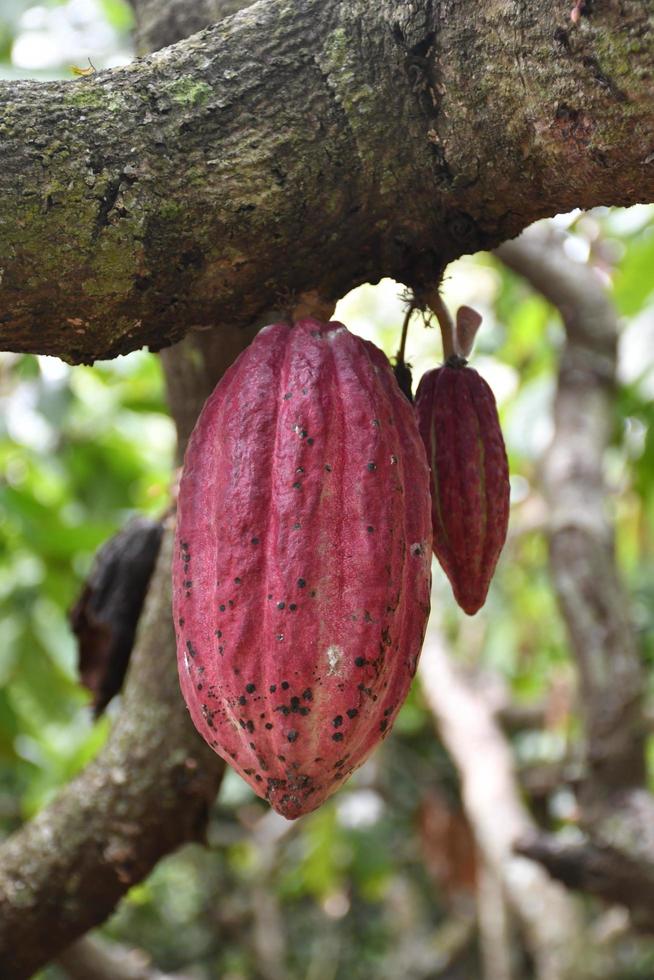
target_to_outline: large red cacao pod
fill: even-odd
[[[317,808],[368,755],[390,729],[415,672],[429,609],[431,534],[428,467],[412,408],[398,388],[385,355],[372,344],[353,336],[341,323],[304,319],[294,325],[276,324],[266,327],[226,373],[205,405],[189,443],[179,492],[176,547],[173,566],[174,608],[181,687],[195,725],[210,746],[241,774],[258,794],[289,819]]]
[[[418,387],[415,406],[420,433],[427,452],[431,473],[433,542],[434,552],[449,579],[457,602],[467,614],[472,615],[484,604],[494,570],[506,537],[509,512],[509,475],[507,457],[493,392],[483,378],[461,358],[453,358],[444,365],[425,374]]]

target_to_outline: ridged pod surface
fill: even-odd
[[[385,355],[372,344],[353,335],[340,323],[304,319],[291,326],[278,323],[265,328],[226,373],[206,403],[188,445],[180,488],[173,574],[174,609],[181,688],[196,727],[211,747],[280,813],[291,819],[316,808],[359,766],[391,728],[415,672],[429,609],[431,534],[428,467],[412,408],[399,390]]]
[[[506,537],[509,512],[509,475],[507,458],[494,396],[486,381],[461,358],[453,358],[444,365],[425,374],[418,385],[415,409],[431,472],[433,549],[450,582],[457,602],[467,614],[472,615],[484,604],[492,576]]]

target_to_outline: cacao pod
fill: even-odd
[[[467,614],[472,615],[484,604],[494,570],[506,537],[509,511],[509,480],[508,463],[494,396],[487,382],[461,358],[452,357],[442,366],[427,372],[421,379],[416,396],[416,413],[431,472],[433,546],[434,552],[449,579],[457,602]]]
[[[390,729],[415,673],[429,609],[431,538],[428,467],[412,408],[398,388],[385,355],[373,345],[354,336],[341,323],[304,319],[291,326],[281,323],[266,327],[228,370],[204,406],[187,449],[179,493],[176,547],[173,566],[174,608],[181,687],[195,725],[210,746],[282,815],[291,819],[318,807],[367,756]]]

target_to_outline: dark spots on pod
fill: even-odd
[[[373,702],[377,702],[378,696],[373,691],[371,687],[367,687],[362,683],[357,685],[357,689],[368,696]]]
[[[219,611],[223,612],[227,609],[226,608],[225,604],[220,604],[219,607]]]
[[[255,771],[253,768],[243,769],[244,774],[250,776],[254,775]]]
[[[186,589],[190,589],[192,586],[192,580],[189,579],[184,582],[184,586]]]
[[[365,666],[367,662],[365,658],[360,656],[359,656],[357,657],[356,657],[354,662],[356,667],[361,667]]]
[[[262,782],[262,776],[258,774],[255,775],[255,780],[258,782]]]
[[[385,732],[387,728],[388,724],[388,723],[387,719],[382,719],[380,723],[379,728],[381,732]]]
[[[299,490],[301,489],[301,483],[297,481],[292,484],[294,489]]]
[[[243,695],[239,696],[238,701],[239,705],[243,706],[247,704],[247,699]]]
[[[285,602],[281,601],[277,603],[277,607],[279,610],[283,610],[285,607]]]
[[[271,693],[275,693],[277,688],[276,684],[272,684],[271,686],[270,684],[269,691]]]
[[[289,611],[291,611],[292,612],[297,610],[297,604],[294,603],[290,603],[289,606]]]
[[[310,593],[310,597],[313,598],[316,596],[316,590],[311,590]]]
[[[247,683],[245,689],[247,693],[254,693],[256,690],[256,685],[252,683]]]
[[[277,757],[278,760],[282,762],[284,762],[286,761],[286,757],[284,755],[280,754]]]
[[[374,621],[369,612],[370,611],[364,611],[364,622],[367,623],[373,623]]]
[[[238,752],[236,751],[228,751],[229,756],[233,759],[236,759],[238,756]]]
[[[297,581],[297,585],[299,588],[303,588],[306,586],[306,582],[304,578],[299,578]]]
[[[229,601],[228,599],[228,604],[229,608],[233,608],[234,606],[234,601],[230,599]]]
[[[415,543],[411,545],[410,552],[413,557],[418,557],[423,555],[425,550],[422,543]]]
[[[341,726],[343,723],[343,719],[342,715],[337,715],[332,719],[332,723],[333,727],[337,728]]]
[[[234,578],[234,582],[236,585],[240,585],[241,583],[241,579],[240,577],[236,577]]]
[[[328,464],[325,464],[324,469],[326,472],[331,473],[332,471],[332,466]]]
[[[286,716],[290,713],[291,709],[286,705],[279,705],[273,710],[281,712],[284,716]]]
[[[337,732],[336,733],[332,735],[332,740],[336,742],[338,742],[342,741],[344,737],[342,732]]]
[[[301,524],[300,522],[296,522],[292,525],[292,529],[298,530],[296,529],[301,529]]]
[[[265,726],[266,730],[270,731],[274,727],[272,723],[269,722],[265,724]]]
[[[374,527],[370,525],[368,525],[366,529],[368,531],[366,532],[370,534],[374,533]]]
[[[300,705],[300,698],[296,696],[291,698],[290,704],[292,711],[297,712]]]
[[[351,708],[346,711],[348,718],[352,719],[358,715],[358,709],[354,708]]]
[[[345,763],[346,762],[348,757],[347,756],[340,759],[334,764],[333,768],[337,769],[342,767]]]
[[[391,466],[392,465],[396,465],[398,461],[398,457],[394,454],[391,454],[390,459]]]
[[[203,685],[202,683],[198,683],[196,687],[196,688],[198,691],[202,691],[203,687]]]
[[[381,424],[379,419],[374,418],[373,420],[372,418],[372,425],[375,427],[379,428]]]
[[[191,641],[192,640],[187,640],[186,646],[189,654],[191,657],[195,657],[197,654],[197,652],[194,647]]]
[[[304,386],[301,390],[303,395],[307,395],[308,393],[308,389],[305,387]]]
[[[283,690],[288,690],[290,686],[289,682],[287,681],[283,681],[281,684],[282,691]]]
[[[376,470],[377,468],[376,464],[372,461],[367,463],[367,470],[371,472]]]
[[[283,396],[284,398],[284,400],[290,400],[292,397],[292,392],[288,392]]]
[[[224,655],[224,645],[219,645],[218,648],[218,652],[220,656]]]
[[[253,750],[254,751],[256,751],[256,744],[253,742],[249,742],[249,748]]]
[[[314,439],[310,437],[310,438],[307,439],[307,443],[310,447],[311,446],[314,444]]]
[[[276,638],[278,642],[282,642],[284,639],[284,634],[280,634],[282,633],[276,635]]]
[[[179,617],[178,621],[178,625],[183,628],[185,621],[184,617]]]
[[[292,743],[296,741],[298,737],[298,733],[297,730],[290,730],[287,734],[287,740]]]
[[[255,546],[259,544],[261,542],[260,541],[259,537],[255,536],[251,538],[251,544]]]
[[[308,689],[305,689],[302,695],[303,700],[308,701],[312,701],[313,699],[313,694],[311,688],[306,688]]]
[[[214,634],[217,638],[221,638],[222,636],[223,635],[221,630],[220,629],[216,629],[214,632]]]
[[[296,474],[302,474],[305,472],[303,467],[301,466],[300,466],[296,468]]]

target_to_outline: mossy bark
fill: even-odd
[[[146,345],[159,350],[195,327],[219,330],[215,323],[249,327],[270,318],[306,292],[329,304],[357,284],[389,275],[415,288],[431,283],[448,260],[507,240],[536,218],[577,207],[654,200],[654,103],[651,97],[654,0],[624,0],[591,5],[576,26],[570,19],[569,4],[391,0],[265,0],[132,65],[66,83],[0,83],[0,344],[9,349],[57,354],[75,363],[115,355]],[[166,41],[172,23],[153,21],[144,2],[144,43]],[[217,5],[204,0],[198,23]],[[173,2],[168,12],[174,26],[179,7]]]

